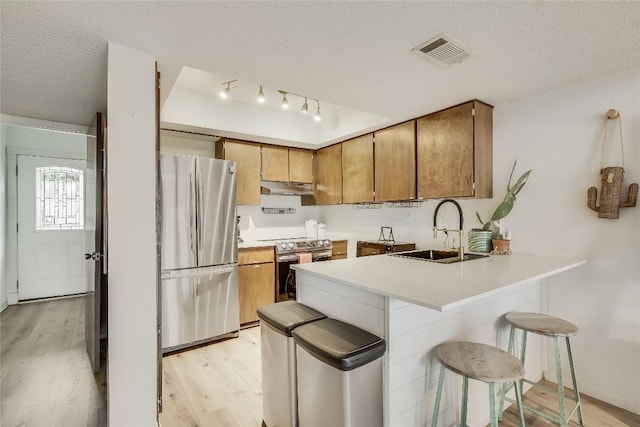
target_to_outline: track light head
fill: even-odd
[[[303,114],[307,114],[308,112],[308,104],[307,97],[305,97],[305,101],[303,105],[302,106],[301,111]]]
[[[282,107],[283,109],[287,109],[289,108],[289,104],[286,96],[287,94],[287,92],[281,92],[283,95],[282,103]]]
[[[320,122],[322,119],[320,113],[320,105],[318,101],[317,104],[317,108],[316,112],[314,116],[314,120],[317,122]]]
[[[259,103],[263,103],[265,102],[265,98],[263,90],[263,87],[264,86],[260,85],[258,94],[258,98],[257,99]]]
[[[225,82],[223,82],[222,85],[225,86],[220,92],[220,94],[221,98],[226,99],[229,97],[230,90],[231,88],[231,84],[237,81],[237,79],[236,79]]]

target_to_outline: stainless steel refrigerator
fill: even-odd
[[[200,157],[161,155],[162,244],[161,253],[162,348],[164,353],[228,336],[237,336],[239,329],[239,303],[236,222],[236,183],[235,162]]]

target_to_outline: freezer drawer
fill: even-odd
[[[171,351],[208,341],[239,330],[239,306],[238,273],[236,264],[221,266],[163,272],[162,277],[162,344],[163,352]]]

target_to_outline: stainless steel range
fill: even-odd
[[[324,239],[294,238],[295,239],[284,239],[274,240],[276,251],[276,258],[278,262],[283,261],[290,261],[298,259],[298,254],[307,253],[311,253],[313,261],[330,258],[332,254],[332,240]]]
[[[297,238],[284,239],[270,240],[275,246],[276,276],[278,280],[279,296],[279,300],[295,299],[295,271],[290,268],[291,264],[299,263],[302,259],[304,263],[305,254],[310,254],[313,262],[329,260],[332,255],[332,241],[327,239]]]

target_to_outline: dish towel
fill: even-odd
[[[312,254],[307,252],[308,253],[302,253],[296,254],[298,261],[299,264],[308,263],[312,262]]]

